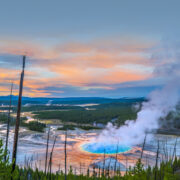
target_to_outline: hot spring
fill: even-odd
[[[83,151],[90,152],[88,153],[103,154],[110,154],[123,153],[127,151],[131,150],[131,147],[126,145],[108,144],[104,144],[97,142],[92,142],[84,144],[81,147]]]

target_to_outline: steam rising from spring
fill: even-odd
[[[106,129],[102,131],[97,140],[101,142],[105,142],[105,143],[109,142],[113,143],[118,142],[121,144],[135,145],[143,142],[146,132],[150,132],[155,129],[159,128],[160,124],[159,123],[159,119],[161,118],[165,118],[168,114],[171,111],[175,110],[177,103],[178,105],[179,97],[179,92],[180,86],[179,79],[174,79],[174,80],[167,84],[163,89],[157,90],[153,92],[148,96],[148,100],[147,102],[143,102],[141,110],[138,112],[136,120],[132,121],[127,120],[124,125],[119,128],[118,128],[110,123],[107,125]]]

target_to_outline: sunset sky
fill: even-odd
[[[9,95],[10,83],[15,82],[14,95],[18,95],[18,87],[23,54],[27,54],[27,60],[24,87],[24,96],[39,97],[72,97],[76,96],[111,97],[134,97],[145,96],[154,89],[162,87],[169,80],[179,75],[180,65],[180,9],[180,0],[151,0],[151,1],[139,0],[55,0],[7,1],[0,0],[0,96]]]

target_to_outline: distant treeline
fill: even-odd
[[[46,127],[46,124],[36,121],[33,121],[28,123],[24,122],[28,119],[25,117],[21,117],[20,122],[20,126],[25,127],[26,127],[30,130],[34,131],[43,132],[45,127]],[[0,123],[7,123],[7,114],[3,113],[0,113]],[[10,119],[10,125],[13,126],[15,125],[15,118],[11,116]]]
[[[67,122],[71,122],[79,124],[81,123],[86,124],[92,124],[97,123],[106,124],[111,121],[111,120],[116,119],[115,124],[119,125],[123,124],[125,120],[129,120],[136,119],[137,113],[132,107],[133,103],[127,102],[123,102],[125,103],[111,103],[94,106],[89,107],[89,108],[93,108],[95,110],[88,110],[80,109],[65,111],[50,111],[36,112],[32,112],[35,114],[34,117],[35,118],[43,120],[46,119],[58,119],[65,123]]]
[[[24,112],[38,111],[47,110],[66,110],[81,109],[85,109],[79,106],[61,105],[63,106],[49,105],[51,106],[43,105],[30,105],[28,106],[23,106],[21,111]],[[13,107],[10,109],[14,112],[18,111],[17,110],[17,107]],[[0,110],[7,110],[10,108],[6,107],[0,107]]]
[[[90,104],[95,103],[100,104],[118,102],[133,102],[142,101],[146,99],[144,98],[109,98],[91,97],[78,97],[60,98],[37,98],[23,97],[22,100],[22,104],[25,105],[27,104],[40,105],[53,104],[51,105],[58,104],[72,105],[77,104]],[[0,104],[9,105],[9,96],[0,96]],[[12,103],[13,105],[17,105],[18,98],[17,96],[13,96],[12,99]]]
[[[7,118],[8,115],[6,113],[2,113],[1,111],[0,116],[0,123],[7,123],[8,116]],[[10,119],[10,124],[11,126],[15,125],[15,120],[16,118],[11,116]],[[28,119],[25,117],[21,117],[20,124],[21,124]]]
[[[67,130],[76,130],[74,129],[79,128],[83,130],[89,130],[96,129],[100,129],[102,128],[94,127],[95,126],[91,126],[85,125],[87,126],[83,125],[71,125],[73,124],[69,125],[66,124],[64,125],[63,126],[58,128],[57,130],[64,130],[62,131]]]
[[[143,101],[143,99],[129,99],[127,100],[122,101],[124,102],[119,102],[105,103],[97,105],[82,107],[81,106],[65,105],[60,106],[52,105],[48,106],[44,105],[22,106],[22,112],[33,112],[34,116],[35,119],[39,120],[48,120],[55,119],[60,120],[65,124],[71,122],[78,124],[87,124],[94,125],[94,122],[102,127],[101,124],[105,126],[108,122],[112,122],[118,126],[122,125],[127,120],[135,120],[137,117],[137,112],[138,112]],[[162,127],[169,128],[180,128],[180,106],[177,106],[177,111],[170,112],[166,118],[164,119],[160,119]],[[1,114],[0,115],[0,122],[6,122],[7,118],[7,114],[5,115]],[[11,118],[11,125],[14,125],[14,118]],[[9,108],[7,107],[0,107],[0,109],[4,109],[4,110]],[[14,113],[16,112],[16,108],[15,107],[12,109]],[[138,103],[139,109],[134,108]],[[21,126],[26,125],[26,124],[21,123]],[[21,118],[25,121],[27,119],[25,118]]]
[[[65,123],[71,122],[79,124],[83,123],[84,124],[89,124],[93,125],[94,123],[98,124],[98,123],[106,125],[108,122],[112,122],[118,126],[123,125],[126,120],[134,120],[137,118],[137,114],[140,109],[141,105],[143,101],[139,100],[140,101],[132,102],[121,102],[109,103],[85,107],[90,109],[91,110],[87,110],[84,108],[70,109],[67,111],[54,111],[48,110],[50,111],[33,112],[34,114],[34,118],[41,119],[41,120],[50,119],[58,119]],[[161,126],[165,128],[180,128],[180,106],[178,106],[176,110],[177,111],[170,112],[165,119],[160,119],[161,123]],[[136,108],[134,106],[138,104]],[[138,105],[139,107],[137,110]]]

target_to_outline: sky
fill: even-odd
[[[143,0],[78,0],[34,0],[28,1],[20,0],[12,1],[8,0],[6,1],[0,0],[0,96],[9,95],[11,81],[14,81],[14,95],[18,94],[19,81],[22,64],[22,55],[27,55],[24,85],[24,96],[37,97],[109,97],[117,98],[122,97],[139,97],[146,96],[155,89],[160,88],[173,78],[179,76],[180,64],[180,25],[179,21],[180,13],[179,9],[180,5],[180,0],[153,0],[149,1]]]

